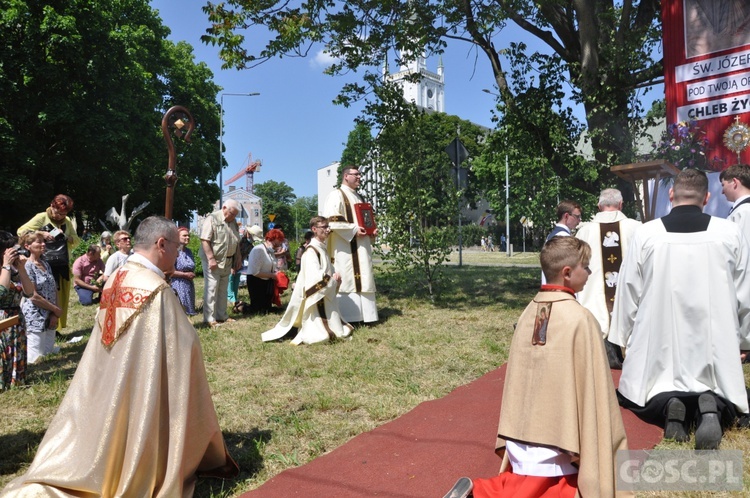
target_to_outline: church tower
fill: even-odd
[[[437,72],[427,70],[426,60],[423,53],[407,63],[401,65],[398,72],[393,74],[387,74],[387,64],[383,66],[387,79],[400,85],[403,91],[404,99],[415,104],[419,107],[431,112],[445,112],[444,93],[444,68],[441,56],[438,63]],[[407,81],[407,77],[415,74],[421,74],[418,82]],[[406,54],[402,54],[403,58],[407,58]]]

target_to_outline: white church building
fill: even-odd
[[[401,65],[396,73],[389,73],[387,63],[383,67],[383,76],[386,80],[394,82],[401,86],[405,100],[412,103],[428,112],[445,112],[445,88],[444,65],[440,56],[436,72],[430,71],[427,67],[426,57],[422,54],[413,60]],[[337,161],[318,169],[317,174],[318,211],[322,216],[326,198],[334,189],[338,182],[338,169],[341,163]],[[483,218],[494,224],[496,221],[493,216],[487,216],[488,205],[487,201],[482,200],[477,203],[477,209],[472,210],[468,206],[462,209],[462,216],[478,224]],[[368,190],[368,185],[372,189],[375,172],[369,171],[363,179],[363,193],[374,206],[377,202],[374,192]],[[419,81],[409,81],[416,74],[420,75]]]

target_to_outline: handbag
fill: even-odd
[[[59,229],[48,223],[39,230],[52,233],[59,232],[53,241],[45,241],[45,248],[44,259],[54,268],[64,267],[69,267],[69,257],[67,245],[67,239],[65,235],[65,223]]]

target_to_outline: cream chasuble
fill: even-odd
[[[107,281],[92,334],[69,388],[38,449],[37,453],[26,474],[12,481],[4,491],[3,497],[191,497],[197,475],[236,477],[238,468],[227,452],[211,398],[198,337],[170,286],[154,271],[137,262],[140,255],[136,254]]]
[[[626,256],[629,243],[635,230],[641,226],[640,222],[627,218],[621,211],[601,211],[595,215],[593,221],[584,223],[577,230],[575,237],[585,241],[591,246],[592,252],[589,266],[591,274],[584,288],[577,296],[579,302],[594,315],[600,325],[603,334],[605,337],[609,329],[611,317],[604,292],[608,286],[612,291],[612,298],[616,289],[619,276],[619,268],[622,263],[622,259]],[[602,249],[605,243],[610,247],[617,246],[622,257],[616,259],[610,254],[612,261],[607,272],[603,271]],[[601,234],[602,224],[619,223],[619,234]]]

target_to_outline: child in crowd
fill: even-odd
[[[533,497],[547,496],[574,497],[578,491],[584,497],[609,497],[630,495],[615,490],[615,456],[617,451],[627,449],[625,432],[598,323],[592,314],[577,302],[574,294],[583,289],[590,273],[588,266],[592,248],[587,243],[573,237],[554,237],[544,245],[540,257],[542,270],[547,280],[520,317],[512,339],[505,381],[496,448],[496,452],[502,459],[500,475],[487,479],[461,478],[444,498]]]

